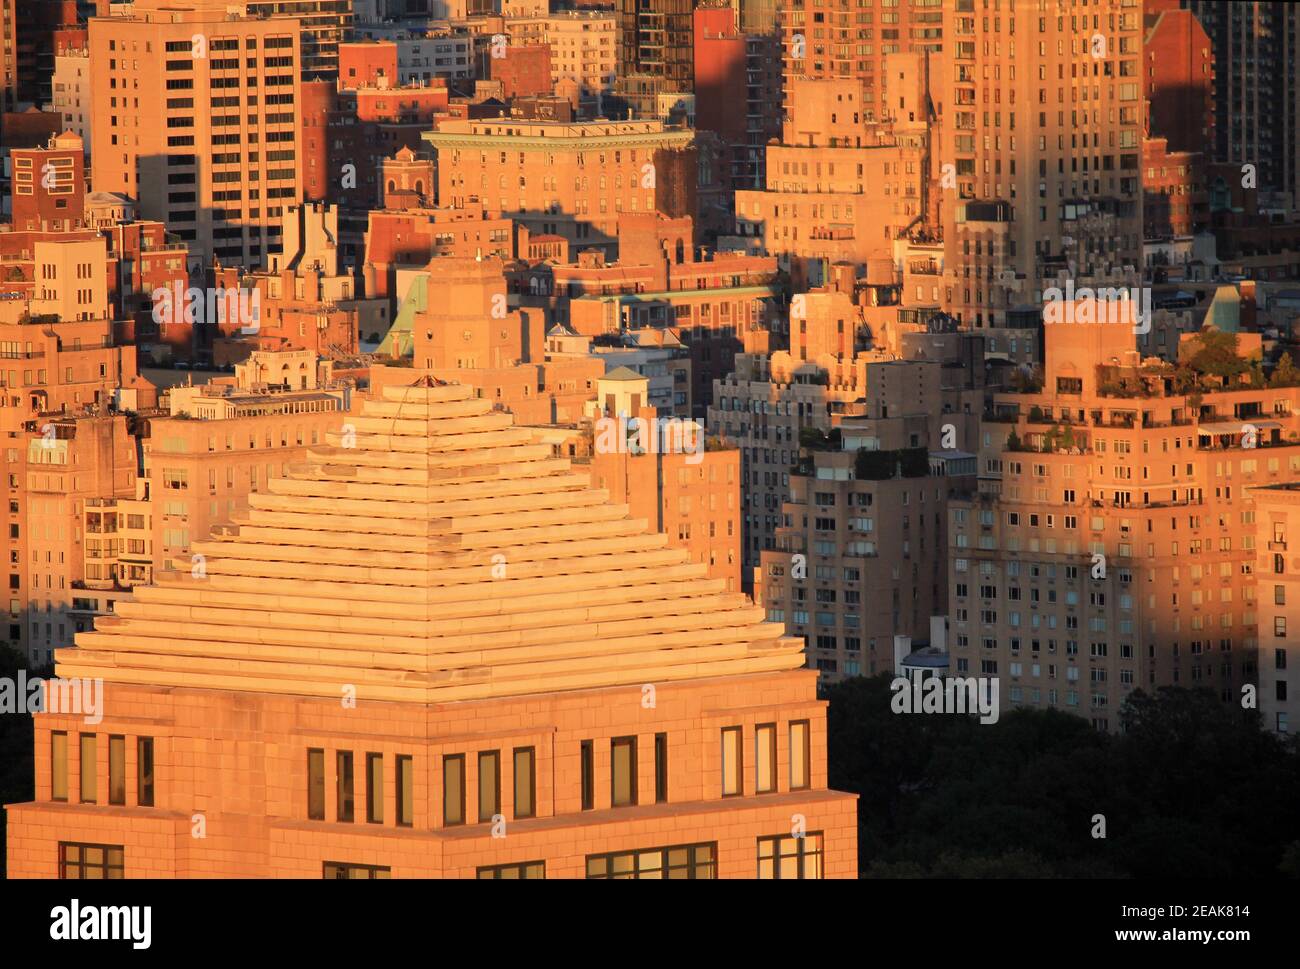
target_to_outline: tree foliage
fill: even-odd
[[[1271,387],[1290,387],[1300,383],[1300,371],[1295,366],[1290,353],[1283,353],[1274,369],[1269,382]]]
[[[0,805],[30,801],[34,798],[34,742],[33,721],[31,715],[22,711],[0,713]],[[0,646],[0,677],[16,681],[20,669],[25,669],[27,665],[22,655],[7,647]],[[4,877],[7,854],[5,850],[6,812],[0,808],[0,878]],[[40,671],[28,670],[28,676],[37,675]]]
[[[1238,334],[1206,328],[1202,330],[1187,342],[1184,361],[1188,367],[1202,375],[1219,377],[1228,380],[1250,371],[1250,363],[1238,355]]]
[[[848,680],[827,690],[830,786],[859,794],[860,869],[866,877],[1300,877],[1300,750],[1259,729],[1258,716],[1222,705],[1210,691],[1164,688],[1154,694],[1134,693],[1121,713],[1124,732],[1112,735],[1095,731],[1085,718],[1053,710],[1015,709],[1004,713],[996,724],[981,725],[977,718],[957,715],[895,715],[890,708],[890,675]],[[1094,816],[1105,815],[1106,838],[1093,838]]]

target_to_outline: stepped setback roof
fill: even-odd
[[[249,511],[192,548],[196,561],[159,573],[157,585],[141,587],[56,656],[59,676],[101,677],[110,682],[336,697],[355,689],[357,699],[444,702],[801,668],[801,639],[784,636],[784,626],[765,622],[762,608],[706,576],[706,568],[616,504],[545,442],[540,429],[519,426],[464,384],[386,387],[303,462],[249,498]]]

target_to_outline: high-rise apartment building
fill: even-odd
[[[763,550],[775,548],[776,529],[782,524],[782,506],[789,493],[792,467],[798,463],[801,434],[806,430],[827,432],[840,417],[858,413],[865,384],[865,367],[872,354],[858,351],[857,309],[850,294],[830,291],[803,294],[802,314],[792,323],[791,350],[770,352],[766,334],[751,334],[746,343],[747,352],[736,356],[732,373],[715,383],[707,423],[710,433],[741,449],[744,514],[743,559],[747,586]]]
[[[10,524],[7,543],[10,555],[8,645],[24,653],[34,666],[51,663],[54,651],[72,644],[80,605],[77,601],[84,583],[87,553],[80,520],[85,501],[103,495],[128,497],[135,492],[138,469],[137,449],[124,416],[103,410],[39,415],[7,441],[6,459]]]
[[[297,18],[302,26],[300,67],[303,80],[334,80],[338,73],[338,45],[351,34],[353,19],[351,0],[243,0],[247,16],[256,18],[285,17]],[[228,0],[215,0],[222,8],[228,8]],[[160,3],[170,4],[173,0],[156,0]]]
[[[1149,241],[1186,238],[1209,227],[1210,218],[1208,188],[1209,165],[1214,159],[1215,128],[1213,51],[1208,37],[1192,12],[1178,8],[1177,0],[1144,0],[1144,94],[1147,104],[1147,136],[1143,140],[1144,236]]]
[[[189,387],[172,387],[169,393],[169,414],[151,419],[149,436],[142,444],[144,469],[153,510],[155,530],[155,567],[162,567],[172,556],[190,556],[195,545],[206,540],[214,526],[228,524],[246,509],[249,496],[266,490],[330,432],[343,424],[352,405],[352,388],[340,381],[320,381],[316,354],[304,351],[254,353],[237,368],[236,378]]]
[[[872,675],[892,669],[894,636],[928,640],[932,616],[946,614],[948,602],[947,512],[950,493],[974,485],[977,455],[952,448],[938,450],[944,438],[940,361],[895,359],[867,362],[861,414],[840,419],[829,435],[807,438],[790,473],[789,491],[775,535],[776,550],[762,552],[756,597],[767,608],[769,621],[785,622],[792,633],[804,636],[807,663],[832,681],[855,675]]]
[[[1209,152],[1212,159],[1216,135],[1214,51],[1209,36],[1192,12],[1178,7],[1177,0],[1144,0],[1144,93],[1148,103],[1148,129],[1152,137],[1166,137],[1171,151]]]
[[[728,593],[742,590],[741,544],[740,457],[737,448],[718,446],[699,430],[684,431],[670,410],[646,404],[651,398],[649,378],[620,366],[597,380],[596,395],[581,426],[590,455],[576,459],[590,467],[593,484],[609,493],[612,503],[627,505],[633,518],[645,519],[652,530],[667,534],[670,546],[687,549],[690,561],[706,565],[708,579],[722,579]],[[630,423],[632,419],[648,422],[644,425]]]
[[[962,5],[962,0],[860,0],[852,6],[844,0],[778,0],[787,106],[788,111],[795,78],[850,80],[860,89],[856,97],[868,120],[879,120],[894,113],[885,93],[886,57],[900,53],[937,53],[944,49],[949,27],[945,24],[946,8]],[[746,30],[758,28],[752,19]]]
[[[16,88],[15,93],[17,102],[25,108],[46,105],[51,99],[51,84],[58,35],[78,25],[79,5],[75,0],[21,0],[14,6],[12,62],[15,69]]]
[[[618,67],[619,48],[616,15],[609,10],[558,10],[553,12],[508,18],[505,22],[506,33],[512,45],[546,44],[551,50],[550,67],[553,90],[559,91],[561,82],[566,81],[577,84],[579,100],[588,104],[599,114],[605,98],[613,89]]]
[[[1186,3],[1210,39],[1214,59],[1215,161],[1239,169],[1246,164],[1255,166],[1256,183],[1260,189],[1290,193],[1293,206],[1300,195],[1300,89],[1295,66],[1300,57],[1300,12],[1295,5],[1283,2],[1222,3],[1209,0],[1192,0]]]
[[[104,238],[36,242],[37,291],[34,299],[0,299],[0,431],[7,437],[5,452],[8,618],[5,642],[37,665],[50,661],[52,650],[71,643],[74,588],[81,578],[84,559],[80,528],[80,502],[90,497],[134,494],[139,461],[124,417],[109,412],[120,388],[135,386],[136,348],[115,346],[105,290],[107,275]]]
[[[93,727],[67,714],[36,713],[36,797],[8,808],[8,872],[11,877],[75,877],[85,862],[109,878],[156,875],[360,878],[429,877],[815,878],[852,876],[856,871],[856,797],[827,790],[825,704],[815,696],[816,672],[801,669],[800,645],[762,612],[627,514],[536,436],[463,386],[425,382],[386,388],[331,442],[251,501],[249,512],[228,533],[194,545],[206,568],[161,575],[56,658],[60,677],[103,677],[105,719]],[[206,838],[188,836],[196,808],[204,817]]]
[[[950,520],[953,671],[1001,677],[1010,704],[1054,707],[1089,717],[1101,729],[1116,729],[1122,700],[1134,689],[1168,685],[1212,688],[1227,702],[1238,702],[1243,686],[1255,683],[1257,655],[1262,655],[1274,589],[1259,571],[1260,486],[1288,482],[1300,473],[1297,415],[1300,387],[1203,378],[1199,387],[1186,366],[1142,360],[1135,348],[1131,303],[1119,302],[1117,322],[1063,322],[1048,325],[1043,390],[995,395],[981,467],[1000,469],[984,475],[978,496],[953,503]],[[1258,353],[1243,334],[1241,354]]]
[[[147,11],[190,11],[201,20],[224,20],[231,16],[259,20],[285,18],[297,19],[301,27],[300,59],[297,63],[304,81],[338,79],[339,44],[349,37],[353,26],[352,0],[133,0],[131,12],[138,15]]]
[[[281,215],[300,199],[303,184],[298,117],[300,78],[300,21],[289,17],[230,18],[222,11],[137,9],[131,16],[92,19],[89,24],[93,109],[92,178],[96,191],[120,193],[138,200],[141,217],[163,222],[190,247],[192,258],[205,267],[215,258],[227,265],[256,265],[278,245]]]
[[[733,6],[737,11],[738,22],[741,30],[747,34],[778,35],[780,28],[780,16],[778,0],[733,0]]]
[[[395,45],[397,57],[397,83],[404,85],[428,84],[440,78],[450,81],[457,79],[467,82],[475,76],[475,36],[463,26],[431,25],[426,22],[400,21],[396,23],[359,25],[352,31],[355,41],[378,41]]]
[[[622,77],[640,75],[660,81],[664,92],[689,93],[693,90],[693,17],[694,3],[690,0],[618,0],[616,8],[619,43],[618,74]]]
[[[1300,667],[1300,559],[1289,551],[1300,535],[1300,484],[1292,481],[1252,489],[1249,496],[1254,500],[1257,532],[1256,548],[1259,554],[1256,564],[1259,641],[1259,664],[1258,703],[1263,727],[1284,734],[1293,732],[1300,721],[1300,695],[1294,685],[1297,681],[1295,673]]]
[[[835,262],[850,262],[864,267],[873,257],[893,258],[894,241],[925,216],[927,139],[924,135],[910,136],[894,125],[869,120],[860,99],[860,86],[852,80],[790,80],[787,114],[780,143],[770,143],[766,149],[766,184],[762,190],[735,192],[736,227],[740,236],[761,238],[764,251],[777,256],[796,281],[813,287],[825,284]]]
[[[54,647],[71,645],[73,633],[91,630],[96,616],[111,614],[135,586],[150,584],[157,573],[176,567],[203,571],[202,557],[193,555],[190,547],[247,512],[249,495],[264,490],[344,421],[353,401],[351,383],[333,377],[330,364],[307,352],[256,352],[235,367],[235,376],[196,386],[173,386],[167,393],[165,410],[151,412],[139,440],[129,442],[133,454],[139,450],[142,470],[132,489],[125,485],[84,500],[70,510],[79,517],[67,527],[72,533],[84,524],[84,573],[75,586],[71,623]]]
[[[83,28],[73,31],[62,31],[56,38],[51,100],[47,109],[61,116],[64,130],[77,134],[85,145],[90,145],[93,120],[91,94],[91,76],[87,35]]]
[[[91,238],[53,238],[35,243],[35,290],[31,298],[0,299],[0,432],[5,433],[5,482],[8,487],[8,562],[9,620],[4,641],[35,663],[49,662],[52,650],[71,643],[74,588],[82,576],[83,552],[79,502],[92,497],[134,494],[139,462],[123,416],[110,413],[119,389],[135,385],[135,346],[113,346],[113,322],[108,309],[105,239],[86,232]]]
[[[713,131],[721,141],[723,153],[721,173],[726,190],[763,188],[767,145],[781,133],[780,117],[774,106],[781,101],[781,78],[776,61],[779,47],[774,31],[750,32],[737,29],[735,8],[725,0],[711,0],[695,9],[695,124],[697,131]],[[744,112],[737,109],[743,102]]]
[[[17,31],[16,8],[17,0],[0,0],[0,112],[13,111],[17,104],[18,79],[17,74]]]
[[[938,116],[931,176],[940,185],[935,197],[945,248],[945,310],[971,329],[1018,328],[1026,340],[1037,335],[1015,318],[1019,309],[1039,304],[1045,280],[1064,272],[1077,281],[1142,266],[1141,140],[1144,133],[1142,10],[1136,0],[1111,0],[1065,6],[1018,0],[990,10],[972,0],[955,0],[944,5],[944,54],[930,61],[932,101]]]

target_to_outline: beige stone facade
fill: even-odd
[[[282,16],[259,19],[227,19],[223,5],[218,9],[172,11],[140,9],[130,17],[92,18],[89,24],[93,114],[97,120],[92,132],[92,178],[96,191],[122,194],[138,201],[142,216],[167,223],[206,267],[215,256],[226,265],[257,266],[279,241],[281,216],[302,197],[301,134],[297,123],[300,88],[300,20]]]
[[[206,573],[165,572],[58,656],[60,676],[104,678],[106,715],[94,729],[61,714],[37,714],[37,798],[7,808],[10,877],[65,876],[86,843],[107,877],[851,877],[856,873],[855,798],[826,790],[824,704],[815,697],[815,673],[801,670],[800,644],[749,602],[615,504],[539,437],[462,386],[422,380],[418,386],[388,386],[353,419],[355,438],[337,434],[251,502],[234,527],[193,547],[207,557]],[[190,837],[195,811],[204,817],[205,837]]]
[[[1259,655],[1258,702],[1263,727],[1284,734],[1294,733],[1300,726],[1300,698],[1297,694],[1297,672],[1300,668],[1300,562],[1290,549],[1300,534],[1300,485],[1289,481],[1252,489],[1249,496],[1254,500],[1258,558],[1256,562]]]
[[[1260,486],[1284,483],[1300,475],[1300,388],[1228,388],[1199,395],[1175,392],[1158,377],[1148,393],[1121,393],[1099,379],[1098,364],[1116,363],[1136,374],[1139,362],[1130,325],[1063,323],[1048,327],[1044,391],[996,395],[980,468],[994,467],[969,501],[954,501],[950,517],[953,670],[1000,677],[1009,703],[1062,709],[1090,718],[1100,729],[1118,729],[1118,712],[1128,692],[1163,685],[1208,687],[1235,703],[1243,686],[1255,682],[1272,585],[1259,573]],[[1019,450],[1007,447],[1013,431]]]

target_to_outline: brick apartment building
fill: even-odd
[[[616,238],[620,212],[658,212],[673,218],[694,214],[697,173],[693,131],[669,127],[658,121],[563,123],[509,120],[448,121],[424,135],[437,154],[438,204],[458,208],[473,199],[526,225],[533,234],[560,234],[574,246],[611,246]]]
[[[952,33],[945,20],[948,7],[974,10],[974,0],[913,0],[907,3],[871,5],[879,9],[865,10],[836,3],[832,0],[776,0],[782,46],[782,66],[788,99],[795,79],[852,80],[858,89],[857,99],[872,118],[879,119],[892,113],[885,89],[886,57],[896,53],[938,53]],[[770,21],[751,24],[747,29],[769,29]]]
[[[646,404],[650,398],[650,380],[621,366],[597,380],[595,397],[581,426],[582,447],[568,449],[579,465],[588,465],[597,488],[609,492],[611,503],[628,505],[633,518],[646,520],[651,529],[667,534],[670,546],[687,549],[690,561],[706,565],[708,579],[721,579],[728,593],[742,588],[741,541],[740,451],[703,436],[686,438],[673,428],[671,411]],[[640,437],[632,436],[629,446],[610,450],[606,445],[610,427],[636,429],[636,425],[600,424],[621,418],[661,422],[647,426],[658,429]]]
[[[869,120],[859,97],[861,88],[854,81],[793,79],[788,90],[790,100],[781,140],[766,147],[766,185],[760,190],[735,192],[736,231],[743,237],[760,239],[764,251],[778,257],[799,285],[820,286],[827,280],[831,263],[846,261],[865,266],[874,256],[892,257],[893,241],[925,216],[925,143],[902,136],[892,125]]]
[[[1169,363],[1147,365],[1138,358],[1130,319],[1119,323],[1068,323],[1048,325],[1043,391],[995,395],[981,467],[999,469],[983,475],[978,496],[951,504],[952,655],[956,672],[1004,677],[1010,703],[1059,708],[1088,717],[1101,729],[1117,729],[1119,708],[1129,691],[1163,685],[1210,687],[1229,703],[1257,679],[1257,661],[1272,659],[1274,615],[1272,577],[1258,572],[1265,559],[1257,495],[1277,501],[1267,486],[1285,483],[1300,472],[1297,417],[1300,387],[1234,384],[1197,392],[1176,389],[1177,371]]]
[[[801,449],[789,473],[788,498],[782,503],[773,551],[763,551],[754,597],[767,607],[769,621],[785,622],[790,631],[805,638],[807,662],[831,681],[857,675],[872,675],[892,669],[895,636],[928,641],[932,617],[948,614],[948,507],[951,496],[969,491],[975,482],[977,455],[956,449],[957,419],[942,416],[941,360],[886,359],[866,362],[861,405],[854,416],[841,416],[830,436]],[[941,448],[948,428],[954,440],[947,448]]]
[[[617,74],[619,48],[616,16],[611,10],[571,10],[541,11],[508,17],[503,24],[511,45],[545,45],[550,48],[551,88],[557,92],[572,84],[578,103],[594,116],[601,115],[606,96],[612,92]]]

